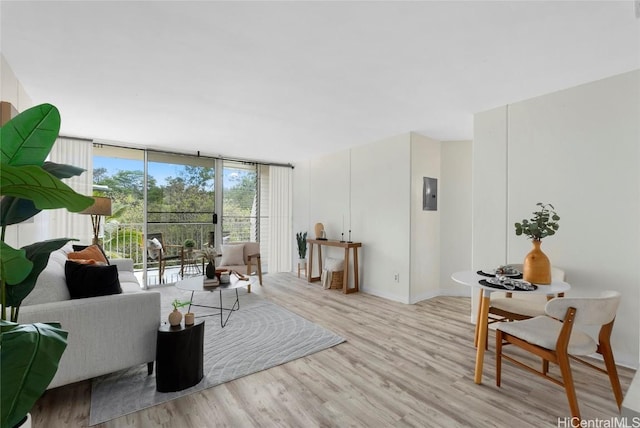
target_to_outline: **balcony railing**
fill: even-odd
[[[109,257],[122,258],[131,258],[134,262],[134,269],[143,269],[146,248],[143,244],[143,223],[119,223],[115,221],[110,221],[104,226],[103,247]],[[164,245],[182,245],[188,239],[194,240],[196,249],[209,245],[214,226],[210,223],[154,223],[148,225],[149,233],[163,233]],[[224,216],[223,221],[223,243],[255,240],[256,217]],[[172,264],[180,264],[179,259]],[[166,263],[169,267],[171,262]]]

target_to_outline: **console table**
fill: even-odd
[[[320,275],[322,272],[322,246],[335,247],[344,248],[344,260],[343,293],[347,294],[359,291],[358,249],[363,245],[358,242],[350,242],[334,240],[328,240],[312,239],[308,238],[307,241],[310,245],[309,250],[309,262],[306,273],[308,282],[318,281],[321,279]],[[349,289],[349,273],[350,249],[353,253],[354,275],[354,286]],[[319,276],[313,277],[314,248],[317,244],[318,248],[318,267]]]

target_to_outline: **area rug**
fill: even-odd
[[[155,374],[148,376],[146,364],[97,378],[92,381],[90,425],[94,425],[202,390],[321,351],[344,342],[343,338],[275,304],[256,297],[252,294],[241,295],[240,310],[232,313],[227,325],[221,329],[219,316],[205,317],[204,376],[203,381],[192,387],[178,392],[162,393],[156,391]]]

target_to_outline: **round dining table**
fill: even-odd
[[[548,285],[535,284],[538,289],[528,291],[517,289],[509,289],[497,288],[481,284],[480,281],[489,279],[487,275],[478,273],[480,271],[460,271],[452,274],[451,277],[454,281],[460,284],[480,289],[480,304],[477,317],[475,338],[476,336],[476,357],[474,378],[475,384],[481,384],[485,349],[484,343],[487,343],[490,300],[491,293],[495,292],[522,293],[532,295],[545,295],[551,297],[561,294],[567,291],[571,288],[570,284],[564,281],[554,280]]]

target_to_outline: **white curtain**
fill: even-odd
[[[289,167],[270,166],[269,173],[269,193],[270,197],[269,206],[269,272],[290,272],[292,268],[292,243],[293,239],[292,234],[292,169]]]
[[[86,170],[81,175],[61,180],[77,192],[88,196],[92,196],[93,186],[93,147],[92,142],[66,138],[58,138],[51,151],[48,160],[55,163],[72,165]],[[92,230],[90,216],[69,212],[65,209],[43,211],[35,217],[38,233],[38,241],[42,240],[67,237],[77,239],[83,244],[90,244],[92,240]]]

